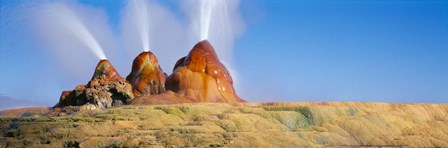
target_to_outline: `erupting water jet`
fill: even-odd
[[[134,22],[137,28],[139,35],[142,47],[144,52],[150,51],[150,29],[149,16],[148,5],[146,1],[140,0],[133,0],[128,3],[128,10],[132,15],[132,16],[136,17],[135,22]]]
[[[216,7],[218,0],[199,0],[200,6],[200,25],[201,33],[200,31],[201,36],[200,40],[204,40],[208,39],[209,32],[212,15],[213,10],[217,8]]]
[[[87,46],[98,58],[102,60],[107,59],[107,58],[102,48],[95,38],[78,17],[70,8],[62,3],[54,3],[56,4],[52,4],[46,5],[46,7],[42,9],[44,16],[42,17],[51,17],[50,21],[51,20],[58,20],[53,22],[54,23],[53,25],[66,27],[65,30],[68,33],[73,36]]]

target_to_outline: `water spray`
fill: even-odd
[[[200,6],[200,22],[201,36],[200,40],[207,40],[208,38],[210,26],[211,21],[212,17],[213,9],[216,9],[216,5],[218,0],[199,0]]]
[[[140,38],[143,49],[145,52],[149,51],[150,47],[149,38],[150,38],[149,33],[149,16],[148,5],[145,1],[141,0],[131,0],[129,4],[129,9],[130,7],[132,13],[134,13],[133,15],[137,18],[136,21],[137,29],[139,30]]]
[[[60,20],[56,22],[62,24],[60,25],[67,27],[67,31],[74,35],[76,37],[82,42],[87,45],[92,52],[100,59],[102,60],[107,58],[103,50],[100,45],[90,32],[76,15],[73,11],[66,6],[62,4],[56,4],[45,10],[48,14],[55,17],[54,20]]]

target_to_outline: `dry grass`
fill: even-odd
[[[60,147],[64,146],[69,147],[175,147],[315,147],[330,146],[341,147],[396,146],[419,147],[448,147],[448,104],[400,104],[341,102],[329,103],[323,102],[321,103],[260,103],[209,104],[148,105],[144,106],[125,106],[101,110],[79,112],[56,117],[45,117],[40,111],[36,117],[30,112],[22,117],[0,117],[0,147]]]

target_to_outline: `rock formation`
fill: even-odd
[[[141,53],[134,59],[131,72],[125,79],[121,77],[113,66],[106,60],[101,60],[98,64],[92,77],[88,84],[77,86],[74,90],[62,92],[59,103],[54,107],[59,108],[66,108],[69,106],[80,106],[81,110],[101,108],[107,108],[113,106],[128,104],[162,104],[185,103],[208,102],[218,102],[225,103],[246,102],[237,95],[233,87],[233,81],[230,75],[224,66],[219,60],[212,46],[208,41],[204,40],[196,44],[187,56],[182,58],[177,61],[174,67],[173,72],[169,77],[163,72],[159,65],[157,57],[151,52],[147,51]],[[137,97],[134,101],[134,96]]]
[[[206,39],[196,44],[187,56],[182,58],[177,61],[174,67],[173,72],[167,79],[167,82],[165,83],[166,89],[177,93],[183,96],[193,98],[197,102],[246,102],[238,97],[233,87],[233,80],[224,66],[219,60],[211,44]]]
[[[89,81],[87,85],[80,85],[76,87],[73,91],[66,91],[62,92],[59,103],[54,107],[78,106],[82,106],[81,109],[87,109],[106,108],[118,105],[129,104],[134,97],[132,90],[132,86],[123,78],[122,78],[108,60],[101,60],[98,64],[93,75],[91,80]]]
[[[157,58],[151,51],[146,51],[141,53],[134,59],[131,72],[126,78],[133,88],[133,92],[136,97],[144,95],[152,95],[159,94],[165,91],[165,84],[166,76],[160,67]]]

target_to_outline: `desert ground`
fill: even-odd
[[[0,147],[448,147],[448,104],[400,104],[382,103],[328,102],[302,103],[206,103],[190,104],[126,106],[76,112],[76,107],[70,112],[56,114],[45,108],[39,108],[12,110],[0,112]]]

